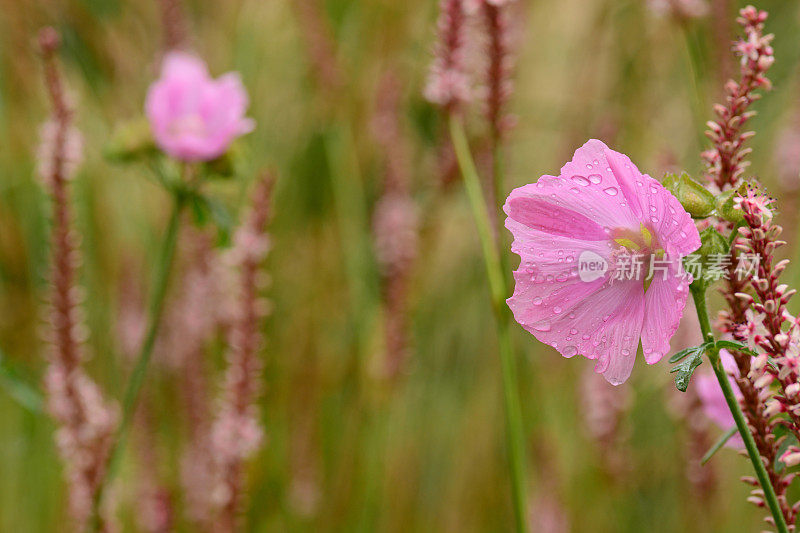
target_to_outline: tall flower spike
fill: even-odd
[[[377,203],[373,217],[373,235],[377,259],[382,271],[382,287],[384,307],[385,373],[390,378],[397,376],[404,368],[408,353],[408,313],[407,304],[411,271],[416,258],[418,245],[417,210],[409,191],[410,183],[407,152],[399,121],[399,105],[400,89],[398,81],[392,75],[386,75],[382,82],[374,126],[375,136],[383,151],[385,162],[383,194]]]
[[[513,57],[510,52],[511,42],[510,22],[508,9],[512,0],[482,0],[482,10],[487,30],[488,40],[486,82],[486,112],[491,131],[493,142],[497,143],[510,125],[510,118],[504,114],[504,107],[513,90],[513,84],[511,73],[513,66]]]
[[[738,206],[742,211],[748,227],[740,228],[741,238],[737,245],[741,253],[753,258],[755,271],[749,281],[756,299],[741,295],[750,302],[745,324],[737,331],[740,338],[749,342],[760,354],[750,365],[750,380],[766,405],[763,415],[766,419],[778,413],[786,414],[780,423],[791,432],[795,438],[800,438],[800,344],[800,325],[797,318],[788,312],[786,305],[796,291],[779,282],[779,277],[788,264],[788,260],[776,261],[774,255],[775,250],[785,243],[777,239],[782,231],[781,227],[773,222],[772,200],[751,188],[744,197],[739,198]],[[786,499],[786,489],[793,478],[791,474],[783,477],[775,487],[787,524],[794,525],[797,517],[797,508],[788,506]],[[791,444],[781,456],[781,460],[789,466],[800,464],[800,448]],[[770,386],[773,382],[778,384],[781,393],[775,395]]]
[[[714,148],[702,154],[707,164],[706,175],[713,187],[721,190],[738,187],[748,163],[744,160],[750,150],[742,146],[753,132],[741,133],[742,125],[754,114],[747,109],[760,96],[754,92],[760,88],[769,88],[770,84],[765,74],[773,61],[772,48],[768,45],[772,37],[763,35],[763,24],[767,17],[766,13],[749,6],[741,11],[737,22],[744,28],[744,38],[740,39],[733,50],[740,59],[740,79],[738,83],[731,80],[725,86],[726,104],[714,106],[718,118],[708,123],[710,129],[707,133],[714,143]],[[776,462],[781,444],[772,433],[777,423],[767,410],[768,391],[759,380],[762,372],[758,365],[754,368],[751,356],[741,351],[730,350],[736,365],[736,372],[731,372],[741,394],[739,401],[771,483],[775,491],[786,523],[791,524],[793,512],[787,504],[786,489],[791,478],[776,469]],[[731,251],[730,267],[721,291],[728,308],[720,312],[716,327],[725,335],[741,338],[743,322],[752,325],[752,314],[748,309],[752,299],[748,294],[748,281],[735,272],[741,258],[736,244]],[[751,495],[751,501],[764,505],[761,493]],[[744,481],[760,490],[754,478],[748,478]],[[732,224],[720,220],[720,226],[732,229]]]
[[[232,324],[229,341],[228,362],[223,393],[212,431],[212,443],[216,457],[217,481],[212,493],[219,510],[215,531],[226,533],[236,531],[244,495],[244,464],[260,447],[263,437],[257,402],[261,378],[261,362],[258,357],[261,346],[260,323],[268,305],[258,297],[265,281],[261,266],[269,250],[270,244],[266,229],[270,213],[271,190],[273,182],[271,175],[265,174],[258,182],[252,196],[250,214],[235,236],[235,243],[228,259],[239,268],[240,282],[238,298],[239,305]]]
[[[469,78],[465,70],[465,27],[466,17],[464,0],[441,0],[438,27],[439,36],[436,52],[424,93],[426,98],[431,102],[452,111],[456,110],[460,104],[470,99],[470,85]]]
[[[729,80],[725,86],[726,101],[724,105],[715,105],[714,109],[717,119],[707,122],[708,128],[706,134],[715,146],[702,154],[707,166],[706,177],[720,190],[730,188],[736,184],[749,163],[745,159],[752,149],[743,147],[747,140],[753,136],[754,132],[742,131],[745,124],[753,115],[754,111],[748,111],[750,105],[761,96],[755,92],[761,88],[769,90],[771,85],[766,73],[774,61],[773,50],[770,44],[774,35],[764,35],[763,31],[767,13],[748,6],[740,11],[740,16],[737,20],[744,30],[744,37],[734,44],[735,54],[741,59],[739,81]]]
[[[187,25],[183,7],[182,0],[160,0],[161,14],[163,47],[165,51],[180,49],[187,45]]]
[[[669,340],[677,329],[687,298],[691,276],[681,272],[681,258],[695,251],[700,245],[699,234],[691,218],[676,199],[656,180],[640,173],[627,156],[609,149],[600,140],[590,140],[575,152],[572,161],[563,166],[559,177],[543,175],[538,182],[513,190],[505,203],[506,227],[515,235],[511,250],[522,258],[518,270],[514,272],[515,290],[508,302],[516,320],[539,340],[555,348],[566,358],[581,354],[596,361],[595,372],[603,374],[610,383],[617,385],[629,378],[641,339],[645,360],[650,364],[657,362],[669,351]]]
[[[67,103],[56,57],[60,37],[53,28],[46,28],[40,33],[39,41],[44,60],[45,78],[53,109],[52,118],[43,126],[39,170],[51,196],[53,204],[50,330],[51,353],[45,380],[48,409],[57,422],[56,443],[66,469],[70,510],[76,531],[84,530],[91,514],[93,497],[105,473],[106,460],[117,421],[117,410],[108,406],[98,387],[85,373],[82,367],[83,345],[87,332],[81,317],[80,301],[81,293],[75,282],[78,260],[77,235],[72,228],[68,184],[80,159],[80,135],[72,124],[72,111]]]

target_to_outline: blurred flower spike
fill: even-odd
[[[182,52],[171,52],[164,57],[160,78],[150,86],[145,104],[146,112],[155,141],[159,148],[176,159],[187,162],[210,161],[224,154],[236,138],[252,131],[255,125],[253,120],[244,116],[249,103],[248,96],[237,73],[227,73],[216,79],[211,78],[204,62],[195,56]]]
[[[508,302],[516,320],[539,340],[555,348],[566,358],[579,354],[596,361],[595,370],[615,385],[624,382],[630,375],[641,340],[645,361],[650,364],[657,362],[669,351],[669,340],[675,332],[681,319],[691,278],[680,271],[678,259],[694,252],[701,244],[698,232],[690,216],[675,197],[656,180],[640,172],[627,156],[609,149],[600,140],[590,140],[575,152],[573,159],[562,168],[559,176],[543,176],[536,182],[511,191],[505,206],[506,226],[514,236],[512,251],[522,258],[515,275],[515,292]],[[666,272],[649,280],[620,278],[613,275],[623,258],[629,258],[633,254],[641,256],[643,261],[664,262]],[[579,275],[581,257],[589,252],[597,264],[609,265],[590,280]]]

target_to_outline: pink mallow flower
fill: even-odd
[[[248,96],[237,73],[227,73],[214,80],[210,77],[205,63],[195,56],[182,52],[169,52],[162,62],[161,77],[150,86],[145,103],[146,113],[157,145],[174,158],[187,162],[212,160],[224,154],[234,139],[253,130],[255,121],[244,116],[249,103]]]
[[[645,361],[652,365],[669,351],[669,341],[679,325],[692,277],[682,270],[681,259],[700,247],[699,234],[689,215],[675,198],[658,181],[640,172],[627,156],[611,150],[598,140],[591,140],[575,152],[572,161],[563,166],[559,177],[544,175],[535,183],[513,190],[505,203],[506,226],[514,236],[512,251],[521,257],[519,269],[513,273],[516,283],[514,295],[507,300],[516,320],[539,340],[555,348],[566,358],[579,354],[596,361],[595,372],[600,373],[612,384],[620,384],[629,378],[641,340]]]
[[[709,370],[705,372],[698,372],[693,385],[702,407],[704,414],[716,425],[721,429],[728,431],[736,425],[718,381],[713,372]],[[729,375],[731,386],[737,399],[741,399],[742,395],[734,378],[739,376],[739,371],[733,356],[725,349],[719,351],[723,367]],[[726,445],[735,448],[743,448],[744,444],[741,437],[737,432],[727,441]]]

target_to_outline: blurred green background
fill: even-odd
[[[444,124],[437,110],[421,97],[435,38],[436,3],[430,0],[187,1],[191,42],[215,74],[239,70],[249,93],[257,129],[238,144],[238,179],[210,185],[234,213],[241,211],[247,186],[265,165],[278,172],[270,261],[272,313],[267,322],[262,417],[268,440],[249,470],[248,531],[506,531],[512,524],[496,341],[477,237],[460,183],[443,186],[440,153]],[[76,225],[83,236],[82,284],[86,287],[92,375],[109,395],[119,399],[129,369],[116,334],[124,283],[132,271],[144,291],[168,213],[168,199],[142,165],[117,165],[103,159],[103,148],[118,123],[141,115],[146,88],[156,75],[162,32],[158,2],[139,0],[0,0],[0,346],[13,367],[38,384],[46,361],[39,333],[47,285],[49,204],[35,172],[38,129],[49,113],[34,41],[39,27],[50,24],[62,31],[64,69],[77,108],[76,121],[86,138],[85,161],[73,183]],[[516,88],[510,105],[519,122],[509,136],[507,190],[555,172],[587,138],[599,137],[655,177],[679,168],[699,175],[702,126],[720,92],[725,51],[714,31],[735,35],[735,1],[713,0],[729,12],[728,22],[717,14],[685,21],[655,14],[644,0],[515,0]],[[678,411],[667,364],[637,365],[625,390],[608,393],[628,396],[610,445],[596,442],[586,418],[588,360],[565,360],[515,326],[526,429],[532,528],[544,532],[736,532],[761,530],[763,512],[746,503],[748,463],[726,448],[702,471],[716,480],[700,489],[687,478],[690,432]],[[409,295],[411,354],[404,376],[389,384],[376,373],[382,354],[379,277],[371,246],[371,215],[383,183],[384,157],[371,125],[383,77],[389,72],[400,82],[399,119],[420,220],[419,254]],[[52,440],[53,424],[0,392],[0,532],[65,531],[66,513],[61,467]],[[775,154],[793,130],[800,133],[800,5],[786,0],[764,0],[756,6],[770,12],[766,30],[775,33],[774,90],[758,103],[751,169],[780,201],[789,255],[796,256],[798,164],[787,173]],[[154,429],[149,439],[160,460],[154,474],[173,494],[177,531],[195,530],[181,515],[179,468],[182,433],[174,371],[155,360],[144,394]],[[146,468],[131,445],[114,492],[125,531],[145,530],[137,519],[137,483]],[[328,31],[340,86],[326,85],[309,53],[324,36],[309,26],[308,4]],[[485,130],[477,103],[468,118],[477,146]],[[223,365],[220,346],[208,351],[215,370]],[[708,427],[709,445],[722,431]],[[796,264],[787,275],[800,282]]]

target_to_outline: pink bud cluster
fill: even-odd
[[[745,159],[752,149],[744,147],[745,142],[755,134],[751,131],[742,131],[746,122],[756,113],[747,110],[753,102],[760,98],[760,94],[754,92],[760,89],[770,90],[771,83],[765,74],[774,62],[773,50],[770,44],[773,38],[773,34],[763,35],[764,23],[768,14],[749,5],[740,11],[740,15],[737,20],[744,30],[744,37],[734,44],[734,52],[741,58],[740,81],[729,80],[725,85],[726,103],[713,106],[717,118],[707,123],[709,129],[705,132],[715,146],[702,154],[707,166],[706,177],[720,190],[730,188],[739,180],[749,163]]]
[[[795,293],[778,280],[788,264],[788,260],[776,261],[774,251],[786,243],[778,239],[783,229],[773,222],[772,200],[751,187],[743,197],[737,198],[737,206],[742,212],[747,226],[739,229],[740,238],[736,244],[738,251],[760,255],[760,261],[750,283],[752,294],[743,292],[737,295],[747,307],[745,322],[738,327],[734,334],[741,340],[746,340],[759,355],[753,358],[747,378],[758,394],[764,408],[761,416],[770,421],[771,429],[780,423],[796,437],[800,436],[800,329],[797,318],[788,313],[786,305]],[[787,524],[794,524],[800,507],[800,501],[790,508],[786,500],[786,490],[795,474],[787,474],[773,481]],[[780,458],[788,467],[800,464],[800,446],[789,445]],[[780,447],[782,439],[775,439],[774,431],[771,436],[774,449]],[[761,506],[760,494],[753,495]],[[772,419],[779,414],[785,415]]]
[[[509,1],[499,2],[495,0],[482,0],[482,10],[488,38],[487,54],[488,60],[486,74],[486,89],[487,93],[485,99],[487,120],[491,129],[492,138],[497,142],[512,123],[511,117],[504,115],[504,107],[513,90],[513,83],[511,75],[514,65],[514,58],[510,52],[511,46],[511,41]]]
[[[428,81],[424,93],[428,100],[449,110],[454,110],[462,103],[470,100],[471,96],[470,80],[465,68],[465,45],[466,13],[464,0],[441,0],[438,26],[439,38],[435,57],[429,75]]]
[[[209,489],[218,512],[214,531],[236,532],[244,494],[244,464],[259,448],[264,437],[257,403],[260,387],[262,365],[258,355],[263,342],[260,330],[261,320],[269,307],[259,294],[268,280],[260,268],[271,246],[266,228],[270,212],[272,178],[268,173],[258,183],[252,196],[250,216],[234,236],[234,246],[228,258],[239,269],[238,308],[233,319],[229,340],[228,364],[222,397],[211,432],[211,442],[215,458],[215,485]]]
[[[45,76],[54,115],[43,129],[39,167],[52,199],[53,206],[50,317],[47,333],[51,351],[45,382],[48,409],[57,422],[56,443],[66,468],[70,509],[76,530],[83,530],[90,518],[94,495],[105,474],[105,466],[117,420],[117,411],[107,404],[99,388],[82,367],[84,342],[89,332],[83,323],[81,305],[82,293],[75,283],[80,257],[77,245],[78,235],[72,228],[68,183],[80,158],[79,137],[72,125],[72,111],[66,101],[62,82],[55,55],[59,45],[59,36],[51,27],[40,33],[40,43],[45,63]]]
[[[708,14],[709,10],[708,3],[704,0],[648,0],[648,6],[656,15],[670,15],[680,20],[703,17]]]

